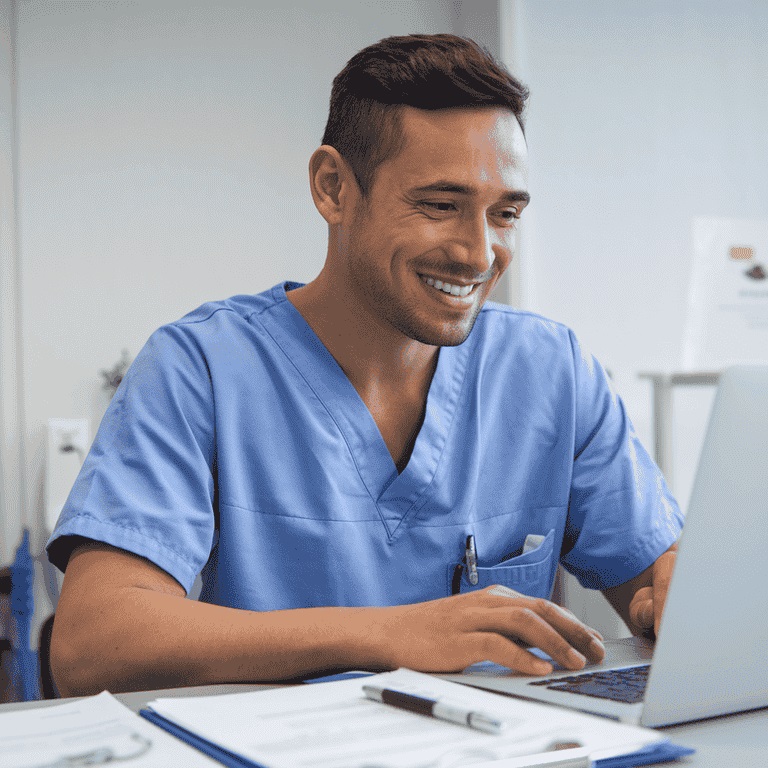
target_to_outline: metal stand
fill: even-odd
[[[690,372],[642,372],[638,374],[640,378],[650,380],[653,386],[653,415],[655,460],[662,472],[669,486],[673,486],[672,450],[673,446],[672,427],[673,387],[678,386],[711,386],[717,384],[720,376],[720,371],[694,371]]]

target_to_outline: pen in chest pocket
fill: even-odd
[[[479,579],[477,567],[477,552],[475,539],[474,535],[471,534],[467,536],[465,548],[465,558],[467,569],[467,575],[469,583],[474,586],[478,584]]]

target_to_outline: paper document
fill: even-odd
[[[502,696],[403,669],[363,678],[212,697],[157,699],[148,706],[167,720],[253,762],[272,768],[421,768],[461,765],[538,754],[569,744],[580,744],[595,760],[625,754],[666,739],[654,731],[562,709]],[[361,686],[374,683],[428,698],[475,707],[504,719],[507,725],[500,735],[490,734],[372,701],[365,697]]]
[[[0,714],[0,768],[68,768],[72,766],[93,766],[116,762],[129,768],[168,768],[173,765],[188,768],[211,768],[219,764],[138,716],[107,692],[74,702]]]

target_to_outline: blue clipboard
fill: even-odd
[[[266,767],[224,749],[189,731],[180,727],[154,712],[143,708],[139,713],[144,718],[212,758],[231,768],[266,768]]]
[[[695,753],[694,749],[674,744],[666,740],[632,753],[612,758],[594,761],[594,768],[630,768],[634,766],[640,766],[675,760]]]
[[[269,768],[260,764],[228,751],[185,729],[167,720],[159,714],[147,709],[143,709],[138,713],[144,718],[212,758],[231,768]],[[613,758],[594,761],[594,768],[628,768],[673,760],[692,754],[695,750],[677,745],[667,741],[663,741],[632,753]]]

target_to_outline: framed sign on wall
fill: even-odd
[[[712,370],[739,363],[768,363],[768,220],[709,218],[693,219],[693,261],[686,324],[683,340],[683,367],[688,370]]]

